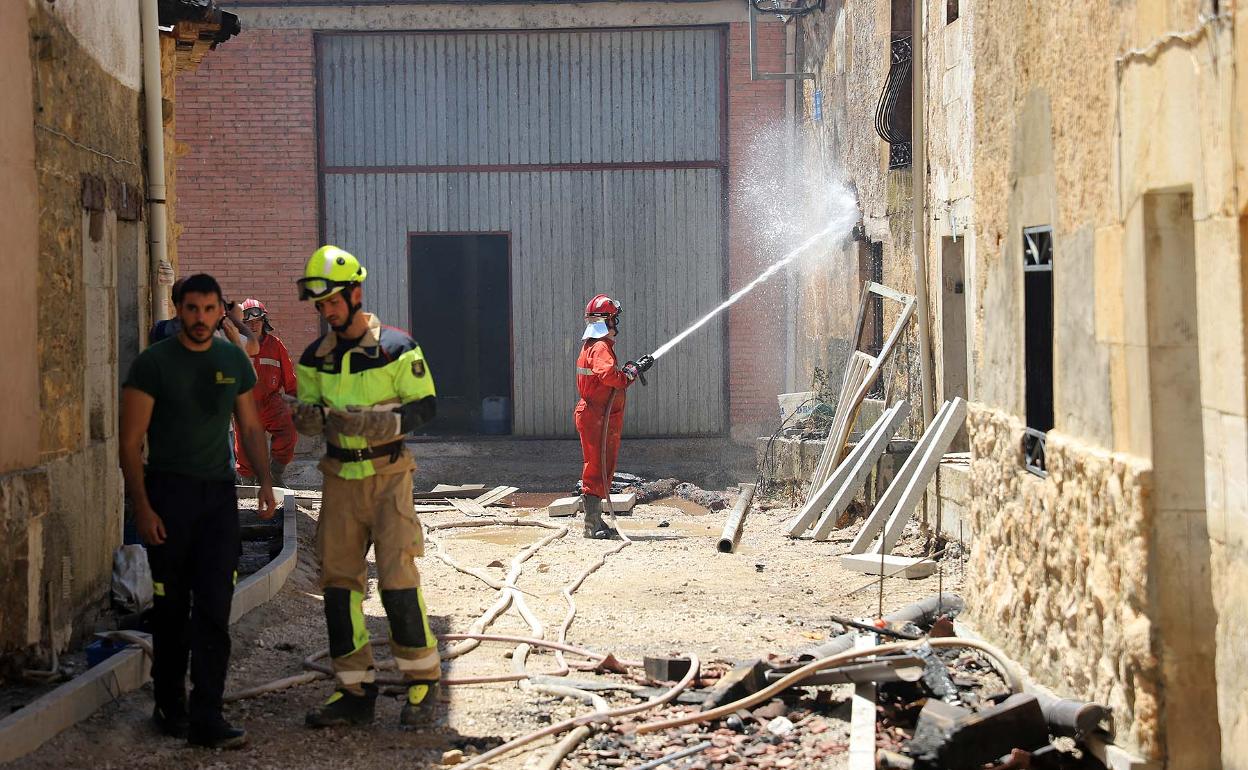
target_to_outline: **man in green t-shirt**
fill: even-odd
[[[147,348],[133,363],[123,387],[120,446],[121,464],[140,536],[147,545],[155,595],[153,641],[154,720],[163,732],[211,748],[233,748],[245,744],[246,732],[227,723],[222,714],[222,697],[230,650],[229,617],[241,541],[228,430],[232,416],[236,419],[248,458],[259,473],[259,517],[272,519],[276,508],[268,466],[267,440],[249,391],[257,379],[245,352],[213,334],[225,312],[219,284],[209,275],[199,273],[184,280],[177,305],[180,332]],[[185,682],[189,654],[192,685],[188,709]],[[145,437],[148,451],[145,467],[142,454]]]

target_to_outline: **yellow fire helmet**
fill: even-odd
[[[300,301],[318,301],[323,300],[349,286],[362,283],[366,279],[367,272],[354,255],[333,245],[324,245],[315,251],[306,264],[302,278],[298,279]]]

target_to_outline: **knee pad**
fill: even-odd
[[[360,649],[369,643],[369,636],[364,620],[362,608],[363,593],[342,588],[330,587],[324,589],[324,602],[331,657],[338,658],[348,655]]]
[[[387,614],[393,641],[405,647],[416,648],[434,647],[436,644],[429,626],[422,596],[418,587],[413,589],[381,590],[381,598]]]

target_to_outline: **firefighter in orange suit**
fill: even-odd
[[[293,457],[298,436],[289,408],[283,398],[283,394],[296,395],[296,376],[287,349],[281,340],[275,335],[264,305],[258,300],[249,297],[241,305],[243,322],[259,341],[259,352],[250,358],[257,376],[257,383],[252,391],[263,427],[272,437],[270,451],[273,484],[284,486],[283,472]],[[257,475],[249,466],[242,445],[241,432],[235,432],[237,473],[242,483],[252,484]]]
[[[577,362],[577,386],[580,398],[573,414],[583,453],[582,501],[585,514],[584,537],[598,539],[618,539],[618,533],[602,521],[602,499],[610,493],[610,481],[614,473],[621,437],[626,399],[624,391],[654,363],[649,355],[618,368],[613,339],[618,335],[621,304],[605,294],[599,294],[588,302],[585,313],[586,327],[582,337],[583,343]],[[604,422],[606,426],[604,456]]]

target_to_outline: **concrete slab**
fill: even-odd
[[[560,498],[552,502],[547,507],[548,514],[553,517],[561,517],[574,516],[582,511],[580,496]]]
[[[561,517],[574,516],[583,511],[580,496],[559,498],[547,506],[548,515],[555,517]],[[633,492],[626,494],[611,494],[610,499],[613,512],[617,515],[624,515],[632,511],[636,504],[636,496]]]
[[[878,554],[847,554],[840,557],[841,566],[846,569],[865,574],[877,576],[881,574],[881,564],[883,564],[883,575],[893,577],[904,577],[908,579],[920,579],[935,573],[936,563],[915,557],[905,557],[888,554],[882,557]]]

